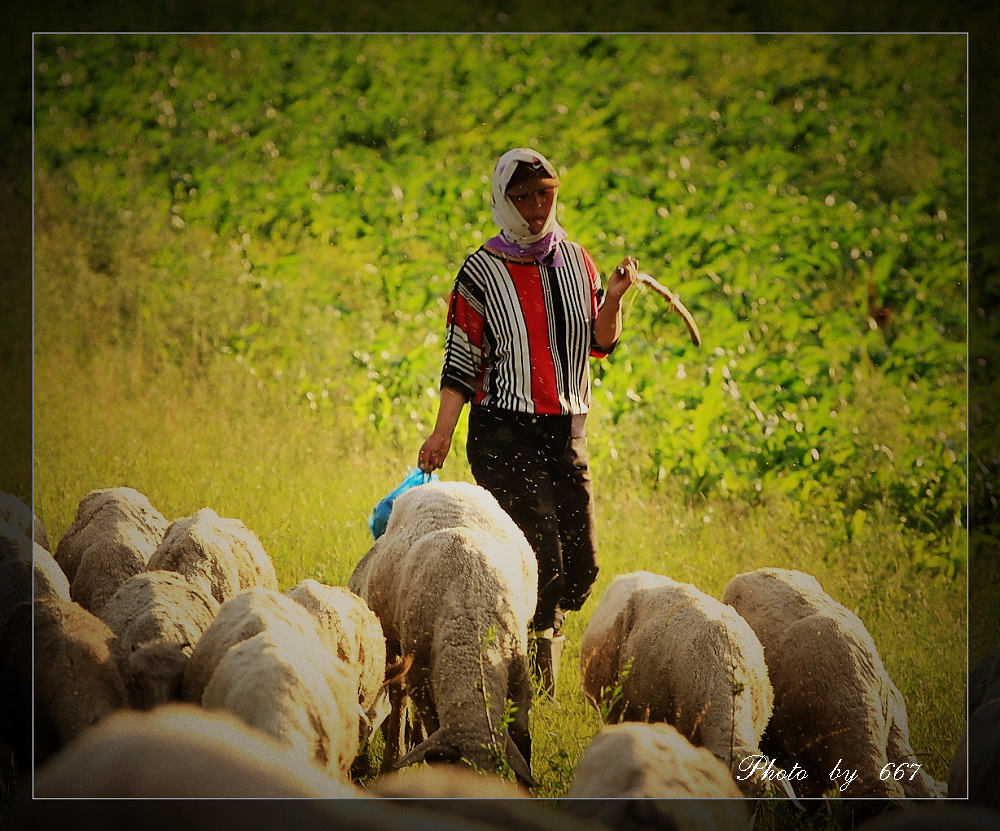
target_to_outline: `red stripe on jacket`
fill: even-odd
[[[529,358],[531,366],[531,399],[536,402],[539,414],[559,414],[558,400],[559,396],[555,367],[548,336],[548,321],[540,273],[537,266],[507,262],[507,268],[511,275],[529,338]]]

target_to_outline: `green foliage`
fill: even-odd
[[[929,542],[914,566],[954,574],[964,560],[965,438],[964,64],[961,39],[943,36],[372,35],[43,36],[35,55],[40,216],[76,238],[40,282],[40,343],[70,335],[85,356],[103,339],[194,370],[220,358],[282,383],[290,404],[321,408],[353,399],[353,424],[414,443],[433,416],[445,299],[457,264],[490,229],[485,179],[495,154],[510,144],[537,143],[566,168],[563,220],[604,264],[627,249],[681,294],[701,322],[706,344],[699,350],[679,342],[678,320],[649,295],[631,302],[625,340],[597,376],[595,428],[636,438],[625,447],[642,482],[681,478],[687,499],[717,493],[753,502],[773,493],[798,493],[848,517],[884,501]],[[867,306],[868,288],[893,314],[888,329],[875,328]],[[596,458],[616,449],[599,439]]]
[[[638,287],[625,298],[625,334],[612,356],[595,364],[589,443],[601,511],[604,575],[637,567],[666,572],[715,592],[740,568],[783,563],[813,571],[865,611],[868,624],[888,634],[911,596],[955,600],[965,576],[967,497],[993,498],[989,476],[967,477],[966,337],[965,40],[953,35],[683,35],[559,34],[89,35],[35,36],[35,499],[54,541],[68,525],[77,502],[90,488],[130,483],[172,517],[209,505],[244,519],[260,534],[288,585],[307,575],[342,584],[367,544],[367,511],[409,465],[435,417],[447,294],[463,257],[493,233],[487,183],[495,158],[511,145],[537,146],[561,169],[560,220],[607,271],[626,253],[681,296],[700,324],[703,345],[688,344],[680,320],[661,299]],[[564,774],[600,718],[577,713],[582,732],[570,738],[541,709],[532,716],[550,767],[539,774],[549,794],[565,792]],[[939,700],[913,729],[956,730]],[[462,421],[448,463],[449,477],[467,478]],[[895,665],[919,689],[923,658],[912,653]],[[917,615],[910,623],[932,629],[945,623]]]

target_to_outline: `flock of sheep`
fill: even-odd
[[[345,588],[307,579],[282,593],[270,557],[245,523],[205,508],[171,523],[137,490],[121,487],[93,491],[80,502],[73,523],[52,552],[43,526],[20,501],[6,496],[0,505],[0,669],[3,673],[2,737],[21,764],[33,758],[34,797],[337,797],[311,804],[321,820],[334,818],[341,827],[489,828],[498,816],[402,812],[397,799],[528,796],[533,786],[529,714],[533,698],[528,631],[537,592],[536,560],[524,536],[487,491],[463,482],[431,482],[398,497],[384,533],[359,562]],[[768,568],[735,576],[719,599],[662,575],[639,571],[615,577],[599,601],[580,645],[583,693],[607,722],[578,760],[565,809],[533,803],[529,822],[516,800],[505,801],[508,820],[524,828],[561,828],[566,810],[585,828],[746,828],[760,796],[816,797],[838,789],[843,797],[928,798],[970,794],[988,804],[1000,757],[1000,649],[971,676],[972,748],[962,738],[948,785],[930,777],[910,746],[903,696],[890,679],[863,622],[803,572]],[[369,771],[367,752],[375,729],[384,736],[381,769]]]

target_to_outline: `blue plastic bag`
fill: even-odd
[[[420,468],[412,468],[400,485],[380,500],[374,508],[368,521],[369,528],[374,538],[378,539],[384,532],[389,518],[394,500],[406,491],[412,488],[438,479],[436,474],[423,472]]]

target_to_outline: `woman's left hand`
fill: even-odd
[[[613,293],[620,298],[636,282],[638,270],[638,263],[637,259],[631,256],[626,256],[615,269],[609,279],[607,290],[609,294]]]

